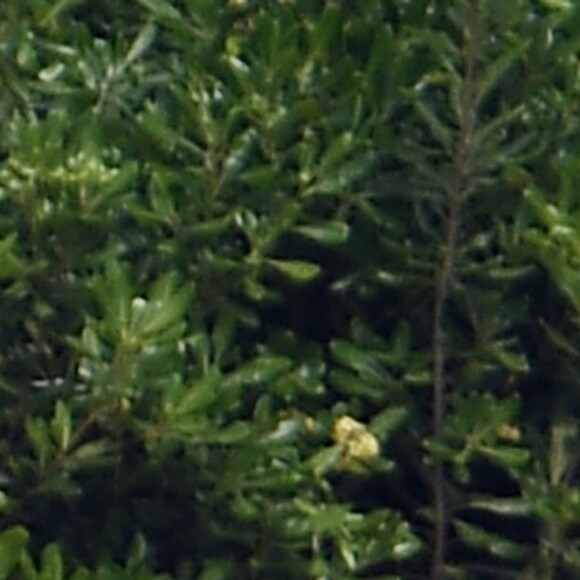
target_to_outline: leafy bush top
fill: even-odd
[[[578,197],[578,9],[569,2],[548,0],[430,2],[425,0],[383,2],[140,0],[134,2],[10,0],[0,6],[0,114],[4,138],[0,147],[0,359],[1,373],[0,579],[170,578],[212,580],[240,578],[455,578],[574,577],[578,574],[577,411],[579,281]]]

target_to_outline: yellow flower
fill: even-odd
[[[312,417],[308,416],[304,419],[304,428],[306,432],[311,434],[316,432],[317,428],[317,426],[316,422]]]
[[[501,424],[496,430],[496,434],[499,439],[512,443],[516,443],[521,441],[521,433],[520,429],[516,426],[508,424]]]
[[[347,462],[353,460],[363,461],[371,459],[377,456],[380,452],[380,446],[378,441],[374,435],[370,432],[364,424],[359,422],[348,416],[343,416],[335,422],[333,429],[333,438],[336,444],[342,448],[344,457]]]

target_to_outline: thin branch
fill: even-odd
[[[467,166],[473,131],[473,113],[476,91],[477,26],[478,20],[478,0],[472,0],[470,7],[469,21],[465,31],[465,49],[462,103],[453,157],[453,178],[447,191],[447,213],[445,221],[445,236],[440,263],[436,270],[434,285],[433,346],[433,434],[435,439],[442,439],[446,414],[446,398],[447,394],[446,371],[447,352],[444,316],[456,265],[456,258],[459,234],[461,226],[461,210],[469,187]],[[435,522],[431,576],[431,580],[443,580],[445,573],[448,527],[448,512],[444,466],[441,459],[436,458],[433,473],[433,502]]]

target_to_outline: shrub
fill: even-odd
[[[0,240],[2,408],[0,578],[200,578],[456,578],[574,577],[578,570],[577,428],[578,239],[576,221],[578,60],[574,37],[579,11],[567,2],[521,0],[501,5],[483,0],[341,3],[306,1],[229,2],[158,0],[47,3],[29,0],[0,7],[3,142],[0,175]]]

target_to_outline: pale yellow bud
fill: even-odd
[[[511,443],[515,443],[520,442],[521,438],[521,433],[520,429],[516,426],[508,424],[503,424],[498,427],[496,431],[498,438]]]
[[[364,424],[359,422],[348,416],[343,416],[335,422],[333,430],[333,438],[336,444],[342,448],[344,455],[346,461],[353,460],[357,460],[362,461],[371,459],[377,456],[380,452],[380,446],[378,441],[374,435],[370,432]]]

